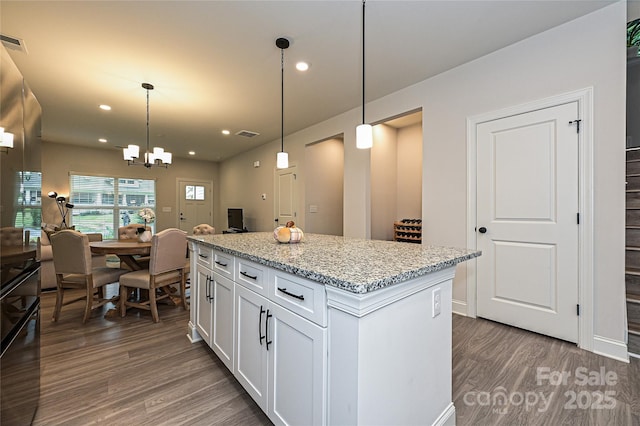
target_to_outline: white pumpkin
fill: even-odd
[[[288,222],[286,226],[281,226],[277,227],[274,231],[274,237],[278,242],[283,243],[298,243],[303,239],[304,235],[302,230],[294,225],[293,222]]]

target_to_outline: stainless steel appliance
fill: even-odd
[[[3,275],[6,279],[2,284],[0,291],[0,327],[1,331],[0,380],[0,422],[3,426],[28,425],[32,423],[37,410],[40,391],[40,293],[38,279],[39,262],[34,259],[27,262],[20,268]]]

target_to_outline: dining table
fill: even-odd
[[[134,271],[143,269],[147,266],[139,263],[139,256],[149,256],[151,251],[151,242],[143,242],[131,239],[133,240],[107,240],[91,242],[89,244],[92,253],[103,255],[111,254],[115,255],[125,264]]]

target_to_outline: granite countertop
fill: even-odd
[[[320,283],[337,287],[355,293],[366,293],[452,266],[480,255],[479,251],[455,248],[429,246],[411,243],[362,239],[316,234],[305,234],[303,241],[295,244],[282,244],[275,241],[272,232],[247,233],[197,236],[188,236],[189,240],[202,243],[217,250],[307,278]]]

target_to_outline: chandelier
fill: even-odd
[[[142,165],[147,168],[151,168],[153,166],[160,166],[168,168],[168,165],[172,163],[172,154],[169,152],[165,152],[163,148],[155,147],[150,152],[149,123],[149,91],[154,89],[153,85],[149,83],[142,83],[142,87],[147,91],[147,97],[146,136],[146,150],[143,157],[143,162],[139,161],[140,147],[137,145],[129,145],[125,148],[123,148],[123,156],[128,165]]]

